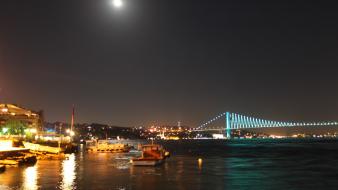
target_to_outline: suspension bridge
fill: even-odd
[[[338,122],[337,121],[323,122],[308,122],[276,121],[268,120],[242,115],[237,113],[225,112],[218,115],[206,122],[195,128],[195,131],[210,131],[214,130],[221,131],[225,131],[225,133],[227,138],[231,138],[231,130],[236,129],[257,129],[262,128],[291,127],[295,127],[318,126],[337,126]],[[222,120],[220,119],[225,119],[225,127],[223,128],[209,128],[208,126],[216,121]]]

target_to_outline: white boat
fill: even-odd
[[[43,152],[57,154],[61,153],[62,152],[63,152],[62,148],[56,147],[46,146],[38,144],[31,143],[27,142],[23,142],[25,148],[32,150],[30,151]]]

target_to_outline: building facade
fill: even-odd
[[[16,120],[21,122],[25,124],[30,128],[35,128],[40,130],[42,128],[43,122],[43,111],[37,112],[12,104],[0,104],[0,126],[5,124],[7,121],[12,120]]]

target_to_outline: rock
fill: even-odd
[[[0,173],[4,172],[6,168],[5,165],[0,165]]]
[[[26,156],[24,159],[24,164],[30,164],[34,165],[37,161],[37,157],[35,156]]]

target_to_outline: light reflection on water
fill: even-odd
[[[36,164],[35,166],[27,167],[24,171],[24,176],[23,174],[24,182],[22,188],[22,189],[27,190],[34,190],[38,189],[38,167]]]
[[[170,189],[267,189],[271,188],[278,189],[330,189],[334,189],[338,183],[338,167],[336,163],[338,156],[338,141],[327,143],[280,143],[276,144],[266,143],[245,142],[241,144],[230,144],[225,141],[205,141],[179,142],[166,142],[162,144],[174,155],[168,159],[165,164],[157,167],[132,167],[129,162],[130,157],[139,156],[133,153],[119,154],[102,153],[98,154],[90,153],[80,153],[70,156],[68,160],[39,160],[35,166],[29,167],[8,168],[5,173],[0,174],[0,189],[57,189],[93,189],[97,190],[116,189],[159,189],[163,190]],[[199,163],[198,158],[203,158]]]
[[[61,189],[66,190],[74,189],[75,187],[76,172],[75,173],[76,166],[76,162],[75,155],[73,154],[71,154],[68,159],[63,161],[62,166],[62,176]]]

